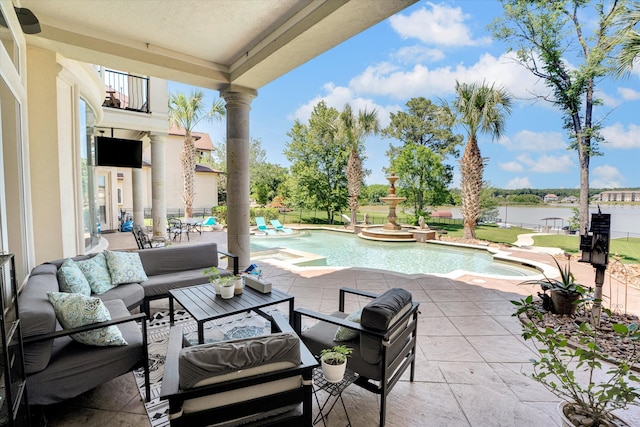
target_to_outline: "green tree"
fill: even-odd
[[[494,196],[495,189],[491,185],[488,181],[483,182],[483,186],[480,197],[480,217],[487,220],[495,221],[499,214],[499,205],[497,200]]]
[[[409,201],[414,203],[415,210],[423,212],[425,204],[437,205],[450,197],[440,185],[442,183],[451,184],[453,166],[441,163],[449,156],[457,158],[459,154],[458,146],[462,144],[462,135],[452,133],[450,117],[442,107],[434,104],[429,100],[423,97],[416,97],[409,100],[406,104],[406,110],[391,114],[390,125],[381,131],[383,136],[399,140],[403,145],[397,146],[390,144],[387,154],[391,165],[390,171],[396,172],[401,178],[398,183],[400,188],[410,185],[406,189],[409,196]],[[440,167],[434,167],[435,155],[440,163]],[[418,155],[413,159],[407,158],[410,152]],[[433,173],[441,173],[441,177],[436,177]],[[426,163],[420,165],[421,160]]]
[[[616,73],[618,76],[627,75],[633,68],[634,63],[640,54],[640,33],[635,29],[640,21],[640,2],[634,2],[631,9],[628,13],[620,15],[618,22],[622,27],[618,33],[616,42],[620,44],[621,48],[616,57],[616,62],[617,68]]]
[[[601,140],[599,123],[594,122],[593,111],[600,102],[595,97],[596,82],[611,72],[607,62],[616,46],[615,35],[610,34],[615,27],[618,17],[626,11],[625,0],[553,0],[500,0],[505,14],[490,26],[495,38],[511,43],[520,63],[538,78],[542,79],[552,94],[537,94],[537,98],[547,101],[562,110],[564,125],[570,136],[569,148],[577,150],[580,170],[580,231],[586,230],[589,219],[589,168],[591,156],[600,154],[597,145]]]
[[[346,104],[339,117],[338,128],[338,132],[341,138],[344,138],[346,144],[349,149],[349,155],[346,168],[348,195],[349,193],[348,203],[351,215],[351,223],[356,225],[360,192],[366,172],[363,166],[363,159],[361,154],[364,149],[364,143],[367,136],[374,135],[379,132],[379,123],[376,110],[371,111],[361,110],[355,115],[350,105]]]
[[[215,119],[220,120],[226,113],[223,100],[219,99],[213,102],[212,107],[207,111],[204,105],[204,94],[201,90],[196,90],[188,97],[180,93],[172,93],[169,97],[169,119],[170,125],[185,129],[185,137],[180,157],[182,166],[183,180],[183,201],[185,209],[185,217],[189,219],[192,215],[192,209],[195,192],[195,180],[196,150],[192,133],[196,125],[203,121],[209,121]]]
[[[442,163],[442,156],[434,152],[426,146],[414,144],[407,144],[402,147],[397,155],[391,162],[390,167],[399,177],[398,185],[402,190],[401,194],[407,197],[407,202],[413,203],[415,213],[422,213],[425,205],[438,206],[446,202],[451,198],[447,189],[453,178],[451,170]]]
[[[480,206],[480,199],[483,182],[483,172],[485,160],[481,155],[480,149],[477,141],[478,133],[489,133],[495,141],[504,134],[506,117],[510,114],[512,102],[510,94],[504,88],[497,88],[493,85],[460,83],[456,81],[455,91],[457,95],[451,106],[444,102],[444,106],[454,121],[465,129],[468,137],[464,153],[460,163],[462,205],[461,212],[463,216],[465,239],[475,239],[475,227],[481,213]]]
[[[296,120],[292,128],[286,135],[291,139],[286,144],[284,154],[290,162],[291,182],[286,183],[291,187],[291,198],[297,206],[315,209],[321,209],[326,211],[328,220],[333,223],[335,213],[340,211],[347,207],[347,199],[348,195],[347,182],[344,172],[349,156],[350,150],[339,137],[335,124],[339,115],[338,109],[328,107],[324,101],[316,105],[310,117],[308,125]]]
[[[377,205],[381,204],[380,197],[388,196],[389,190],[389,185],[381,184],[370,184],[372,185],[365,186],[361,194],[364,203],[372,205]]]

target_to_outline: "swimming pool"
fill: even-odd
[[[268,251],[266,257],[271,257],[285,262],[289,261],[286,253],[277,254],[276,248],[285,248],[320,255],[313,261],[292,262],[298,265],[320,265],[373,268],[412,274],[416,273],[449,274],[458,270],[462,270],[483,275],[513,276],[515,278],[539,274],[539,270],[517,263],[498,261],[487,251],[460,247],[430,244],[420,244],[412,242],[383,242],[361,239],[349,234],[319,230],[306,231],[294,236],[281,235],[271,236],[251,236],[252,258],[260,259],[259,251]]]

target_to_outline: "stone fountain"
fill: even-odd
[[[404,228],[397,223],[396,206],[407,198],[395,195],[395,182],[400,178],[393,173],[386,177],[390,184],[388,195],[379,199],[389,206],[387,220],[388,222],[381,227],[363,227],[358,235],[360,237],[373,240],[398,241],[416,241],[413,235],[414,227]]]

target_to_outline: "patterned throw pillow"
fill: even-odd
[[[138,253],[132,252],[117,252],[104,250],[111,278],[112,285],[116,286],[120,284],[131,283],[138,283],[148,280],[148,278],[143,267]]]
[[[356,330],[340,326],[337,330],[334,337],[334,341],[348,341],[353,339],[359,336],[359,332]],[[345,319],[356,323],[360,323],[361,319],[362,309],[360,309],[348,315]]]
[[[94,294],[100,295],[116,286],[111,284],[111,278],[105,256],[102,252],[89,259],[76,262],[76,263],[86,278],[90,286],[91,290]]]
[[[69,258],[65,260],[58,270],[57,274],[60,290],[63,292],[72,293],[76,293],[88,296],[91,294],[91,290],[90,285],[76,262]]]
[[[58,320],[65,329],[73,328],[92,324],[104,321],[111,320],[110,313],[102,301],[98,298],[75,294],[56,292],[47,292],[48,298],[53,306]],[[121,332],[115,325],[110,326],[90,331],[73,334],[70,336],[76,341],[87,345],[104,346],[119,346],[128,345]]]

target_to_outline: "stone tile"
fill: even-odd
[[[439,361],[437,365],[448,384],[483,384],[492,383],[499,387],[504,387],[504,383],[502,379],[488,364],[481,362],[445,362]]]
[[[459,331],[447,317],[431,317],[427,318],[423,317],[418,319],[418,327],[417,331],[418,335],[441,336],[454,336],[461,335]]]
[[[442,312],[449,316],[479,316],[485,314],[476,304],[470,301],[437,301],[436,303]]]
[[[490,364],[493,370],[500,376],[507,386],[520,400],[528,402],[557,402],[558,398],[550,392],[542,385],[524,374],[532,372],[532,364],[528,362],[526,363],[494,363]]]
[[[431,300],[435,302],[452,301],[471,301],[461,291],[453,289],[437,289],[431,290],[425,289],[426,293]]]
[[[323,294],[325,289],[316,287],[298,286],[292,286],[289,290],[289,294],[293,295],[295,299],[300,298],[307,298],[322,299]]]
[[[506,336],[465,336],[471,344],[482,356],[485,361],[490,362],[527,362],[535,355],[520,341],[511,335]]]
[[[555,424],[554,420],[545,413],[534,410],[526,404],[519,401],[507,390],[487,385],[475,384],[471,385],[463,384],[452,384],[451,388],[466,417],[473,426],[508,426],[529,427],[551,426]]]
[[[514,305],[508,300],[501,299],[499,300],[483,301],[476,303],[486,314],[496,316],[511,316],[516,310]]]
[[[482,362],[483,360],[479,353],[471,345],[464,337],[446,336],[418,336],[418,341],[423,352],[427,360],[432,361],[459,361]]]
[[[461,334],[466,336],[471,335],[506,335],[510,333],[497,322],[489,316],[468,316],[452,317],[448,317],[448,318],[452,324],[459,330]]]
[[[430,302],[425,303],[421,303],[419,309],[420,315],[419,313],[419,318],[426,317],[440,317],[445,315],[439,308],[437,304]]]
[[[115,415],[104,427],[140,427],[151,426],[149,419],[145,412],[144,415],[128,413],[124,412],[120,412]]]

